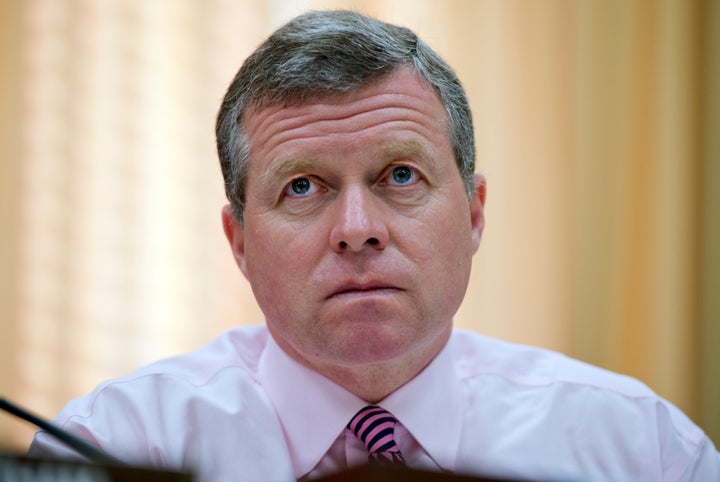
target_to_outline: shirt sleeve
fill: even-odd
[[[706,437],[698,448],[696,455],[680,480],[686,482],[720,481],[720,452],[717,451],[710,440]]]
[[[170,445],[166,439],[167,426],[162,421],[162,412],[173,406],[173,401],[166,393],[181,395],[167,380],[149,376],[103,384],[88,395],[70,401],[52,422],[56,426],[84,440],[94,446],[127,463],[146,466],[180,466],[182,461],[172,456],[178,451],[166,450],[152,450],[160,444]],[[87,460],[47,432],[41,430],[35,436],[27,455],[60,458],[70,460]],[[162,385],[167,387],[163,390],[157,390]]]

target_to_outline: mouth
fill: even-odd
[[[339,287],[330,294],[326,299],[333,299],[352,298],[372,296],[380,296],[394,294],[402,290],[395,286],[383,283],[371,283],[363,284],[349,283]]]

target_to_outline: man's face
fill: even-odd
[[[454,315],[464,297],[471,268],[471,258],[478,246],[483,224],[484,180],[476,175],[476,190],[468,201],[448,137],[444,112],[436,93],[408,68],[402,68],[374,84],[346,97],[321,99],[297,106],[272,106],[250,112],[244,123],[250,142],[250,156],[243,227],[239,226],[227,207],[224,212],[225,229],[240,268],[249,281],[276,342],[295,359],[323,373],[330,367],[352,367],[437,354],[448,338]]]

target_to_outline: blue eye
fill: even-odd
[[[305,194],[311,189],[311,185],[310,181],[306,178],[301,178],[291,181],[291,188],[295,194],[301,195]]]
[[[313,181],[306,177],[299,177],[291,181],[286,188],[285,192],[287,196],[294,197],[304,197],[309,195],[316,191],[317,187]]]
[[[391,173],[392,180],[395,184],[402,185],[411,183],[414,179],[415,173],[410,167],[406,166],[398,166],[393,169]]]

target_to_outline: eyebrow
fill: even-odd
[[[312,166],[316,164],[312,159],[306,158],[292,158],[288,159],[273,160],[270,164],[269,168],[262,173],[259,178],[259,185],[261,190],[264,191],[272,186],[276,180],[287,176],[293,174],[310,171]]]
[[[423,144],[415,140],[408,140],[406,141],[394,141],[386,145],[381,148],[381,155],[385,158],[410,157],[415,157],[427,162],[432,162],[433,158]]]

